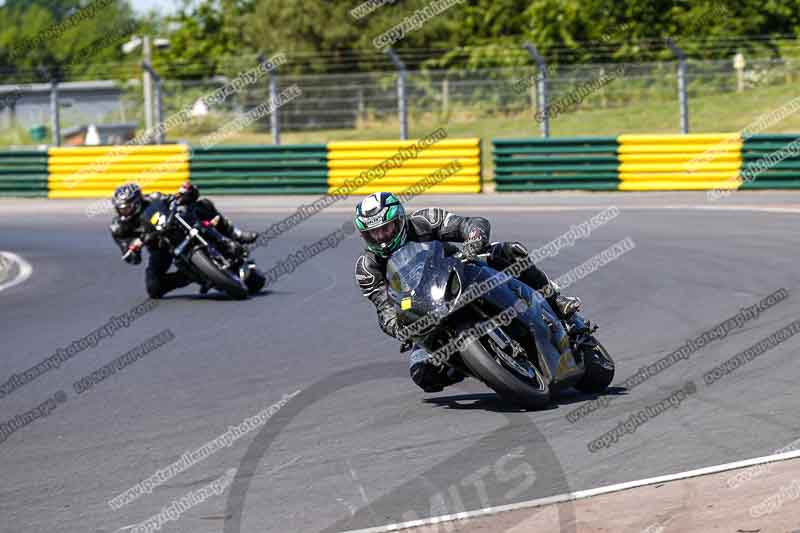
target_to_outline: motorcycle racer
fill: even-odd
[[[520,242],[490,242],[490,222],[482,217],[463,217],[437,207],[417,210],[408,215],[399,199],[393,193],[381,192],[368,195],[356,205],[354,223],[366,243],[366,248],[355,262],[355,279],[364,296],[368,298],[376,308],[381,329],[389,335],[398,338],[400,329],[393,304],[389,300],[385,278],[387,262],[392,253],[409,241],[425,242],[433,240],[464,243],[464,254],[471,256],[488,252],[488,266],[501,271],[530,254]],[[438,392],[448,385],[461,381],[464,377],[449,367],[431,364],[429,353],[416,346],[410,354],[410,373],[413,381],[426,392]],[[533,265],[521,273],[517,279],[541,293],[561,319],[567,319],[580,308],[580,299],[563,296],[542,270]]]
[[[143,195],[140,187],[134,183],[127,183],[117,188],[111,198],[116,214],[110,226],[111,235],[123,254],[123,259],[130,264],[136,265],[141,263],[141,249],[147,245],[149,255],[145,278],[145,284],[148,295],[153,298],[160,298],[170,291],[189,285],[192,281],[183,271],[167,272],[174,261],[168,250],[148,235],[142,222],[141,215],[151,202],[159,200],[174,202],[187,209],[194,209],[201,220],[213,221],[217,230],[223,237],[221,244],[225,252],[235,255],[239,250],[242,244],[254,242],[258,235],[235,227],[226,217],[222,216],[211,201],[205,198],[199,199],[199,189],[189,182],[184,182],[175,195],[165,195],[159,192]]]

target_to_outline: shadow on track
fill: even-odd
[[[215,291],[204,294],[175,294],[163,296],[160,300],[177,300],[200,301],[222,301],[241,302],[247,300],[237,300],[222,292]],[[264,297],[274,293],[276,291],[266,290],[250,295],[248,299],[254,299]]]
[[[554,395],[554,402],[560,405],[566,405],[585,402],[597,399],[604,396],[626,396],[628,393],[628,389],[624,387],[614,387],[612,386],[602,393],[584,393],[572,388],[562,391],[560,391]]]
[[[591,394],[583,393],[573,389],[558,392],[554,394],[552,404],[546,408],[534,410],[516,407],[503,400],[496,394],[491,392],[483,393],[470,393],[426,398],[422,402],[457,410],[481,410],[500,413],[533,412],[547,411],[556,409],[561,405],[566,405],[594,400],[602,396],[613,396],[626,395],[628,390],[623,387],[611,387],[602,394]]]
[[[482,410],[490,412],[503,413],[510,413],[533,412],[546,411],[558,408],[554,404],[544,409],[530,410],[515,406],[501,399],[494,393],[472,393],[470,394],[463,394],[437,397],[424,399],[423,402],[455,410]]]

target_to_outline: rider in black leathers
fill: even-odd
[[[192,281],[183,271],[168,272],[174,258],[167,248],[147,234],[141,219],[141,215],[151,202],[156,200],[175,201],[184,208],[193,210],[200,220],[216,222],[215,227],[222,236],[219,243],[223,252],[235,255],[240,251],[241,243],[253,243],[258,235],[253,232],[244,231],[237,228],[228,219],[221,215],[212,202],[208,198],[199,199],[199,190],[192,184],[186,181],[175,195],[165,195],[156,192],[145,196],[137,184],[131,183],[117,187],[111,201],[117,213],[110,226],[111,235],[123,254],[123,260],[134,265],[141,263],[141,248],[146,245],[149,251],[149,256],[145,277],[147,294],[153,298],[160,298],[170,291],[189,285]],[[208,288],[204,286],[200,289],[205,292]]]
[[[360,290],[376,307],[380,326],[386,334],[398,338],[399,328],[395,309],[388,296],[385,278],[387,261],[393,251],[407,241],[425,242],[433,240],[466,243],[465,249],[469,254],[488,253],[488,265],[497,270],[504,270],[516,261],[529,255],[528,250],[519,242],[490,242],[490,225],[487,219],[480,217],[465,217],[453,214],[441,208],[419,209],[406,216],[396,196],[389,193],[375,193],[365,198],[356,208],[355,224],[367,243],[367,249],[358,257],[355,267],[355,277]],[[428,351],[415,346],[410,356],[410,373],[413,381],[427,392],[439,392],[446,386],[462,380],[463,376],[448,367],[430,364]],[[568,318],[581,307],[579,298],[560,295],[557,288],[539,268],[534,265],[521,273],[518,279],[543,295],[560,318]],[[378,213],[397,213],[403,220],[387,220],[385,216]]]

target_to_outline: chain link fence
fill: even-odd
[[[532,67],[514,68],[408,71],[404,82],[409,125],[443,123],[468,125],[487,118],[523,117],[530,121],[529,135],[539,135],[534,116],[542,109],[536,89],[539,69]],[[316,75],[277,75],[277,92],[296,84],[303,94],[278,109],[280,129],[284,132],[318,132],[323,135],[374,129],[398,123],[399,96],[397,71]],[[560,102],[565,112],[623,109],[638,105],[671,109],[678,124],[677,62],[653,62],[649,63],[575,65],[555,68],[547,72],[548,101],[551,117]],[[185,108],[192,109],[192,119],[166,133],[168,141],[199,136],[210,133],[244,113],[270,100],[269,75],[265,75],[234,93],[223,104],[207,106],[202,99],[231,81],[224,77],[190,81],[164,79],[162,89],[164,119]],[[800,78],[800,66],[797,60],[747,60],[738,70],[732,61],[687,61],[687,90],[690,108],[696,99],[710,96],[752,92],[782,86],[788,89]],[[79,82],[86,86],[81,89],[65,84],[60,89],[62,130],[88,124],[133,123],[144,129],[144,118],[141,80],[134,80],[124,85],[114,84],[115,90],[99,87],[112,82]],[[49,94],[40,90],[35,94],[24,93],[17,101],[15,113],[10,113],[8,107],[0,112],[0,124],[7,128],[30,128],[32,122],[44,122],[49,112]],[[269,134],[271,129],[269,116],[263,116],[250,125],[242,134]],[[642,124],[639,131],[647,131],[647,124]]]

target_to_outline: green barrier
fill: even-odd
[[[13,150],[11,151],[0,152],[0,196],[7,197],[46,197],[48,192],[48,182],[47,151],[31,150]]]
[[[743,162],[740,175],[743,182],[739,189],[745,190],[774,189],[800,189],[800,134],[759,134],[745,138],[742,148],[742,154]]]
[[[618,143],[616,137],[581,137],[577,138],[557,138],[493,139],[493,156],[495,167],[495,187],[497,191],[592,190],[617,190],[619,182],[618,170],[619,166],[618,151]]]
[[[228,186],[220,189],[204,188],[203,193],[218,195],[288,195],[317,194],[322,195],[327,193],[328,187],[276,187],[272,186],[268,187],[255,187],[249,188]]]
[[[555,183],[550,183],[546,184],[542,183],[514,184],[502,184],[498,183],[495,190],[501,192],[524,191],[537,191],[560,190],[591,190],[600,191],[617,190],[619,181],[615,180],[604,182],[590,182],[592,183],[562,181]]]
[[[220,195],[245,194],[324,194],[327,190],[328,169],[327,146],[323,144],[304,144],[300,145],[226,145],[209,148],[193,147],[190,158],[190,180],[199,186],[204,193]]]

